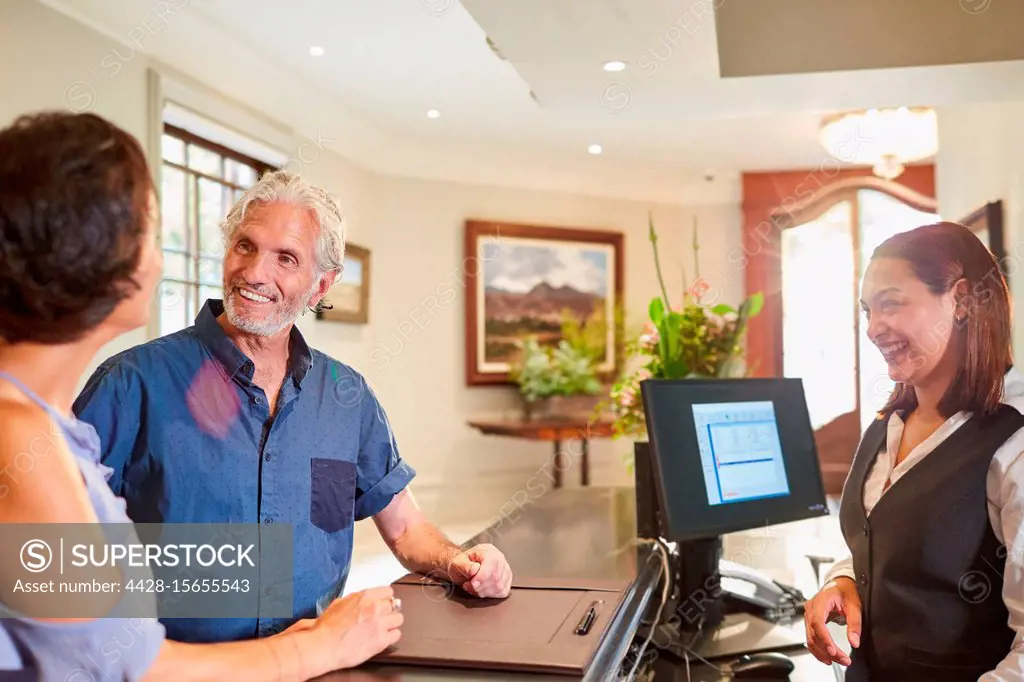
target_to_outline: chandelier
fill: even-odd
[[[905,107],[877,109],[845,113],[827,118],[823,121],[820,132],[820,142],[829,154],[842,162],[860,165],[871,165],[875,175],[891,181],[904,171],[906,164],[933,156],[938,150],[937,116],[933,108]]]

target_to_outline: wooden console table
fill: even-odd
[[[468,425],[487,435],[494,435],[553,442],[553,462],[554,488],[563,487],[563,470],[569,467],[560,466],[559,456],[564,454],[561,450],[562,442],[577,439],[581,441],[581,486],[589,486],[589,438],[610,438],[613,434],[613,426],[611,420],[602,420],[590,422],[584,419],[564,419],[541,419],[526,421],[519,420],[499,421],[469,421]]]

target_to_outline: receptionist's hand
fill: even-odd
[[[862,605],[854,581],[846,577],[839,577],[829,583],[810,600],[805,605],[804,615],[808,648],[819,661],[826,664],[836,662],[848,667],[852,661],[835,642],[826,626],[828,622],[845,622],[847,629],[847,637],[852,647],[857,648],[860,644]]]
[[[452,580],[470,594],[485,598],[504,598],[509,596],[512,580],[512,571],[503,553],[491,544],[480,544],[461,552],[451,561],[448,572]]]

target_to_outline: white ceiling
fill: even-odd
[[[1024,100],[1024,61],[721,79],[712,0],[322,0],[175,0],[159,31],[146,35],[141,48],[156,58],[307,133],[324,127],[354,161],[381,172],[460,181],[557,188],[657,200],[706,200],[719,190],[699,183],[709,168],[721,178],[733,178],[742,170],[815,167],[827,160],[816,139],[821,116],[836,110],[892,105],[945,105],[973,101]],[[153,0],[42,0],[122,41],[152,12]],[[606,74],[600,65],[611,58],[628,62],[626,71]],[[599,158],[586,153],[591,142],[604,146]],[[324,47],[323,57],[309,56],[311,44]],[[424,116],[431,107],[442,113],[436,121]],[[843,30],[839,14],[831,30]],[[966,32],[973,15],[964,11]]]

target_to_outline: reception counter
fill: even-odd
[[[541,578],[586,578],[630,581],[622,606],[612,621],[585,677],[415,666],[379,665],[368,664],[354,671],[341,671],[319,678],[325,682],[421,682],[447,680],[543,680],[550,682],[562,679],[614,680],[643,615],[659,585],[661,568],[656,552],[635,543],[635,515],[632,489],[564,488],[550,491],[468,541],[468,545],[489,541],[505,554],[517,575]]]
[[[635,491],[631,488],[558,488],[532,500],[513,516],[501,520],[468,541],[468,545],[489,541],[504,552],[517,575],[540,578],[623,579],[630,581],[622,607],[613,619],[586,676],[576,676],[403,665],[367,664],[355,670],[334,672],[319,679],[325,682],[439,682],[443,680],[485,681],[506,679],[515,682],[573,680],[623,680],[623,664],[631,666],[635,652],[630,650],[643,620],[651,619],[660,601],[661,564],[656,551],[636,542]],[[742,536],[724,538],[728,553],[730,544],[748,553],[752,567],[763,569],[778,568],[773,564],[794,560],[789,528],[784,526],[752,541]],[[654,680],[726,680],[730,677],[705,665],[691,664],[688,677],[685,664],[651,647],[644,658],[656,672]],[[811,682],[834,682],[835,672],[816,661],[805,649],[787,650],[797,666],[790,679]],[[813,585],[791,581],[807,593]],[[802,632],[802,623],[794,623],[791,627]]]

